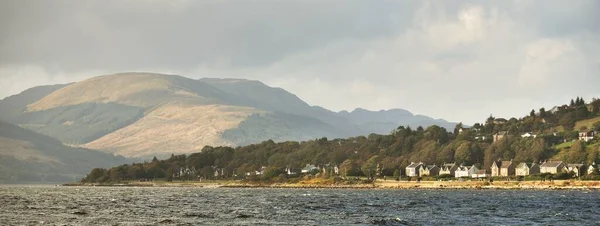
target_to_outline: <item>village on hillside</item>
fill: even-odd
[[[542,180],[563,179],[600,180],[598,172],[600,160],[600,99],[595,98],[589,103],[578,97],[569,104],[555,107],[547,111],[542,108],[518,119],[513,117],[509,119],[490,117],[482,123],[476,123],[471,126],[464,126],[460,122],[452,131],[435,125],[424,128],[420,126],[414,129],[409,126],[400,126],[387,134],[371,134],[357,137],[329,139],[325,137],[313,140],[276,142],[269,140],[247,146],[233,147],[221,146],[217,147],[205,146],[196,153],[175,155],[163,160],[154,159],[140,163],[126,164],[108,169],[98,168],[91,171],[81,182],[116,182],[131,180],[164,180],[168,181],[211,180],[244,180],[265,183],[283,183],[320,177],[342,182],[384,180],[501,180]]]
[[[493,162],[489,169],[481,168],[475,165],[466,165],[454,163],[444,163],[439,166],[435,164],[428,164],[421,162],[413,162],[405,168],[403,176],[407,178],[415,178],[419,180],[423,177],[438,178],[442,178],[446,179],[450,178],[465,179],[471,178],[476,179],[481,179],[502,177],[509,178],[523,178],[538,175],[540,179],[549,178],[556,178],[563,179],[580,178],[585,175],[598,175],[598,171],[600,164],[568,163],[561,161],[519,162],[515,162],[511,160],[498,160]],[[288,176],[292,176],[305,174],[330,173],[334,175],[340,175],[341,171],[339,165],[328,164],[318,167],[312,164],[307,164],[303,169],[286,167],[285,172]],[[579,140],[589,142],[594,141],[599,134],[595,131],[586,131],[584,132],[579,132]],[[506,137],[511,135],[506,131],[502,131],[493,135],[493,142],[500,142]],[[268,167],[264,166],[253,172],[247,172],[244,176],[256,176],[263,175]],[[536,138],[537,134],[527,133],[519,135],[523,138]],[[218,177],[224,175],[223,169],[215,169],[214,177]],[[375,176],[381,176],[381,169],[378,164],[375,172]],[[396,175],[396,179],[400,179],[401,175]],[[460,129],[461,133],[466,130]]]

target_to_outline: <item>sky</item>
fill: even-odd
[[[241,78],[259,80],[268,85],[283,88],[312,105],[318,105],[335,111],[350,110],[359,107],[372,110],[400,108],[419,114],[469,124],[483,121],[491,114],[497,117],[522,117],[532,110],[566,103],[577,95],[589,99],[600,96],[600,0],[550,0],[536,1],[516,0],[486,1],[411,1],[391,0],[387,1],[259,0],[252,1],[138,0],[103,1],[89,0],[1,0],[0,5],[0,98],[15,94],[33,86],[74,82],[101,75],[120,72],[141,71],[176,74],[191,78],[214,77]]]

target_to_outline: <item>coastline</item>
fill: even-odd
[[[199,182],[195,181],[179,182],[141,182],[135,181],[120,183],[66,183],[61,186],[107,187],[177,187],[200,188],[265,188],[288,189],[389,189],[393,190],[414,189],[418,189],[422,190],[431,189],[468,190],[568,190],[600,190],[600,181],[559,180],[551,181],[497,181],[493,182],[475,181],[423,181],[419,182],[397,181],[389,181],[378,180],[372,184],[328,184],[294,183],[274,183],[270,184],[264,183],[247,183],[239,181],[221,181]]]

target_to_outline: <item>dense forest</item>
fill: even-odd
[[[243,179],[259,171],[263,172],[261,178],[286,177],[285,170],[289,168],[303,168],[307,163],[322,167],[338,166],[341,174],[348,176],[370,176],[376,173],[383,176],[391,176],[396,175],[412,162],[422,162],[439,165],[448,162],[468,165],[475,164],[488,170],[493,161],[500,159],[522,162],[538,162],[546,160],[561,160],[571,163],[600,163],[600,146],[596,139],[588,142],[578,140],[578,131],[600,130],[600,99],[594,99],[588,103],[582,98],[577,97],[568,104],[548,110],[544,109],[532,110],[526,117],[505,119],[491,116],[483,123],[477,123],[470,127],[459,124],[452,132],[438,126],[412,128],[400,126],[388,135],[373,134],[345,139],[331,139],[324,138],[301,142],[286,142],[276,143],[271,140],[242,147],[213,147],[207,146],[198,152],[188,155],[172,155],[169,159],[163,160],[154,159],[148,162],[123,165],[107,169],[96,168],[89,173],[83,182],[102,182],[128,180],[177,179]],[[494,135],[500,132],[508,134],[501,139],[494,141]],[[536,137],[523,137],[525,133],[535,134]]]

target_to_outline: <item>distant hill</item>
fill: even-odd
[[[377,133],[387,133],[401,125],[424,126],[435,124],[452,129],[456,124],[423,116],[413,115],[407,111],[396,109],[388,111],[373,112],[358,109],[350,113],[346,112],[337,113],[317,106],[311,106],[293,94],[279,88],[270,87],[258,81],[239,79],[217,79],[213,78],[191,79],[180,76],[149,73],[120,73],[96,77],[72,84],[41,87],[36,87],[0,101],[0,106],[7,112],[3,120],[58,139],[66,144],[94,149],[125,156],[148,157],[166,157],[172,154],[196,152],[206,145],[215,146],[236,146],[257,143],[267,140],[282,141],[290,140],[301,141],[324,137],[339,138]]]
[[[106,167],[119,164],[131,163],[132,160],[96,151],[65,146],[59,141],[53,138],[36,133],[5,122],[0,121],[0,183],[47,182],[61,182],[72,181],[82,177],[93,168],[98,167]]]
[[[398,125],[409,126],[416,128],[419,126],[426,127],[433,125],[437,125],[446,129],[451,130],[455,127],[456,123],[452,123],[442,119],[433,119],[433,118],[421,115],[414,115],[409,111],[401,109],[395,109],[375,111],[371,111],[361,108],[357,108],[351,112],[345,111],[338,112],[340,115],[350,120],[351,122],[364,130],[379,134],[387,134],[398,127]]]

